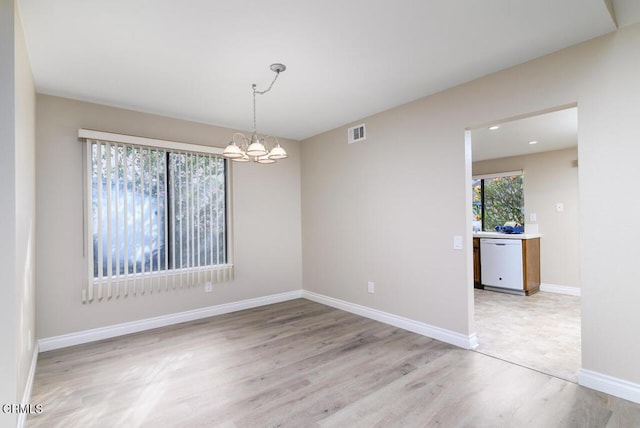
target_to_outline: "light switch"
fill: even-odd
[[[557,203],[556,204],[556,212],[563,212],[564,208],[563,203],[559,202]]]
[[[462,240],[462,236],[456,235],[453,238],[453,249],[456,250],[461,250],[463,247]]]
[[[530,213],[530,222],[535,222],[537,221],[537,217],[536,213]]]

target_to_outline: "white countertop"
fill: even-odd
[[[531,239],[540,238],[543,236],[538,233],[532,234],[534,233],[510,234],[494,232],[474,232],[473,235],[474,238],[488,238],[511,239],[517,239],[524,240]]]

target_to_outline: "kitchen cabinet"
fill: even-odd
[[[540,235],[536,234],[508,235],[486,232],[474,233],[474,287],[498,291],[503,291],[526,295],[530,295],[539,291],[540,283]],[[517,257],[513,257],[514,251],[509,252],[511,260],[499,260],[495,260],[490,266],[486,266],[487,270],[483,270],[482,263],[483,256],[480,238],[490,238],[499,240],[506,239],[520,241],[511,243],[517,245]],[[499,273],[500,262],[513,269],[508,269],[510,273],[517,272],[516,279],[512,274],[508,285],[500,287],[500,280],[508,278]],[[484,258],[491,256],[500,257],[500,251],[484,254]],[[502,247],[514,249],[513,245]],[[521,263],[521,265],[514,266],[514,263]]]
[[[483,289],[485,287],[481,283],[481,272],[480,249],[480,238],[473,238],[473,261],[474,283],[474,287],[479,289]]]
[[[524,290],[526,295],[530,295],[539,291],[541,281],[540,278],[540,238],[522,240],[523,250],[523,260]]]

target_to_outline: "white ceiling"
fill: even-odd
[[[472,153],[473,161],[477,161],[564,149],[577,146],[577,107],[567,109],[539,115],[500,124],[498,129],[492,130],[486,127],[471,131],[472,141]],[[532,141],[537,141],[536,145],[528,143]]]
[[[262,90],[273,78],[269,65],[280,61],[288,66],[270,93],[258,98],[258,131],[285,137],[303,139],[421,97],[598,36],[616,30],[604,0],[458,0],[454,1],[414,0],[334,0],[316,1],[282,0],[173,1],[165,0],[19,0],[37,92],[95,102],[239,129],[252,129],[251,84],[256,82]],[[626,25],[640,20],[638,0],[613,0],[626,14],[617,21]]]

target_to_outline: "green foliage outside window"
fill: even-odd
[[[472,183],[473,195],[472,208],[473,206],[473,219],[476,221],[482,220],[482,185],[483,179],[473,179]]]
[[[505,225],[505,222],[516,222],[520,224],[524,224],[524,206],[523,183],[522,175],[517,176],[499,177],[485,180],[484,197],[485,212],[484,217],[484,230],[488,230],[493,231],[497,225]]]
[[[516,222],[522,225],[524,224],[524,206],[523,175],[516,175],[481,179],[474,179],[472,183],[473,189],[473,210],[474,220],[482,220],[482,230],[487,231],[494,231],[496,226],[504,225],[507,222]]]

